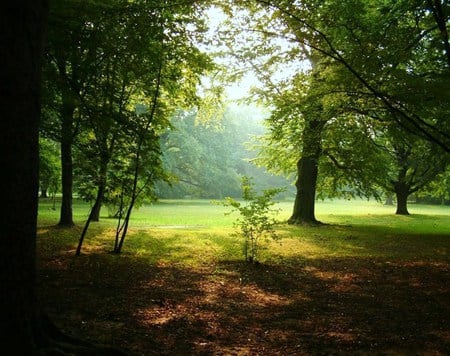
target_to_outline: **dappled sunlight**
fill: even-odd
[[[447,301],[450,294],[449,286],[443,282],[449,278],[450,270],[448,263],[408,262],[403,263],[361,258],[285,259],[282,264],[249,264],[237,261],[219,262],[196,266],[178,265],[168,262],[148,263],[147,257],[102,255],[90,254],[77,258],[67,255],[46,263],[41,268],[41,279],[53,281],[40,287],[50,313],[62,325],[69,320],[78,333],[90,335],[108,335],[132,350],[146,350],[145,354],[163,354],[167,349],[173,354],[223,354],[227,350],[234,354],[246,349],[251,354],[314,354],[319,350],[339,350],[351,353],[361,350],[381,352],[388,350],[394,345],[397,350],[409,349],[412,342],[415,350],[441,350],[449,345],[445,338],[446,326],[450,312]],[[417,334],[427,337],[434,334],[432,346],[426,346],[413,336]],[[53,300],[60,300],[70,289],[70,301],[54,304]],[[58,268],[58,263],[66,266],[64,271]]]
[[[360,289],[359,283],[360,283],[359,277],[357,273],[354,273],[344,270],[335,271],[331,270],[321,270],[320,268],[309,266],[304,268],[304,270],[325,283],[330,285],[330,290],[337,292],[348,292],[353,291],[356,289]]]
[[[251,264],[243,262],[241,239],[235,236],[233,226],[201,227],[182,227],[173,222],[165,221],[169,228],[157,227],[146,228],[145,219],[130,227],[121,255],[111,254],[115,232],[113,219],[93,225],[87,235],[81,256],[74,257],[75,249],[82,226],[71,229],[62,229],[45,225],[38,229],[39,292],[46,310],[63,330],[81,337],[123,347],[137,354],[153,355],[170,354],[302,355],[343,353],[408,354],[412,350],[420,354],[443,354],[450,346],[448,330],[450,288],[450,270],[448,252],[450,235],[445,232],[446,217],[430,219],[412,217],[408,220],[374,216],[367,219],[371,224],[363,225],[364,220],[317,227],[277,225],[281,240],[261,240],[261,255],[258,263]],[[441,225],[440,232],[424,234],[407,229],[420,223]]]

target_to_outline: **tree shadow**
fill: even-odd
[[[76,258],[67,254],[47,261],[39,268],[39,290],[48,312],[62,329],[81,337],[146,355],[291,354],[420,353],[447,353],[450,348],[450,309],[449,264],[444,262],[394,262],[383,259],[349,258],[308,259],[299,257],[287,259],[278,264],[249,264],[239,261],[223,261],[195,267],[155,262],[149,263],[149,259],[125,254],[120,256],[94,253]],[[162,243],[157,248],[167,252],[173,242],[167,241],[167,247]]]

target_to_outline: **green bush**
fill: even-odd
[[[243,177],[241,182],[243,203],[228,196],[222,204],[234,208],[229,214],[236,211],[240,214],[234,224],[239,230],[238,235],[244,239],[244,252],[245,260],[250,263],[257,262],[258,255],[260,248],[260,239],[265,238],[279,239],[273,227],[278,223],[274,216],[280,210],[272,208],[275,203],[272,199],[285,189],[279,188],[263,190],[261,194],[257,194],[251,179],[247,177]]]

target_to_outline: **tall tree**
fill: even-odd
[[[8,208],[0,216],[1,225],[0,238],[0,282],[2,286],[0,294],[0,324],[4,350],[9,350],[14,354],[31,355],[36,353],[38,337],[36,328],[38,315],[35,286],[35,246],[37,215],[38,177],[38,126],[40,107],[40,82],[41,54],[46,16],[46,1],[21,1],[17,2],[2,2],[0,16],[2,39],[0,49],[0,99],[2,107],[2,130],[0,130],[0,160],[4,184],[4,201]]]
[[[196,91],[200,76],[211,67],[211,60],[197,48],[193,35],[200,37],[203,30],[202,21],[197,21],[195,16],[197,9],[189,4],[182,3],[167,7],[155,2],[138,2],[119,1],[96,12],[97,16],[85,25],[94,38],[88,37],[85,46],[90,48],[92,59],[90,65],[95,68],[90,78],[90,86],[81,100],[81,110],[88,122],[81,137],[84,141],[84,154],[91,160],[84,160],[87,173],[92,174],[97,190],[95,201],[81,237],[77,253],[79,253],[84,236],[91,221],[98,219],[103,200],[108,191],[128,192],[132,196],[120,199],[121,203],[129,202],[123,228],[115,250],[120,252],[132,210],[139,195],[150,190],[139,188],[140,182],[145,182],[144,186],[152,186],[159,174],[159,159],[152,159],[159,153],[158,136],[162,128],[168,125],[168,117],[176,108],[194,106],[198,100]],[[111,173],[109,167],[112,161],[122,160],[122,167],[115,164],[114,169],[119,169],[121,174]],[[148,107],[148,114],[136,112],[136,108]],[[112,186],[107,178],[115,174],[114,183],[121,186]],[[128,170],[131,166],[131,177]],[[86,175],[81,171],[81,177]],[[131,184],[131,189],[125,185]]]
[[[448,2],[374,1],[349,0],[340,2],[332,1],[304,1],[300,2],[260,0],[256,2],[242,1],[248,10],[242,15],[248,25],[242,24],[234,50],[242,61],[250,63],[250,68],[256,71],[266,88],[262,93],[268,103],[284,115],[292,108],[292,101],[284,108],[278,106],[287,104],[275,97],[286,95],[297,87],[295,81],[287,78],[273,82],[273,78],[278,76],[277,68],[295,68],[295,63],[309,57],[313,53],[329,60],[327,65],[340,81],[322,77],[323,98],[318,100],[328,102],[343,94],[347,108],[342,103],[340,111],[357,112],[356,118],[373,117],[389,125],[393,123],[406,132],[412,132],[440,146],[445,150],[449,150],[449,123],[448,119],[447,80],[450,72],[446,58],[447,39],[446,34]],[[305,131],[302,141],[307,142],[309,125],[303,124],[303,120],[297,120],[298,129]],[[287,136],[292,138],[289,120],[273,120],[276,126],[288,125]],[[309,182],[315,181],[316,173],[312,169],[303,184],[297,186],[305,188]],[[339,160],[327,149],[326,153],[332,163],[340,166]],[[325,113],[328,119],[336,121],[335,113]],[[304,96],[298,99],[298,107],[302,106],[301,101],[311,100]],[[307,202],[303,200],[296,203],[296,207],[304,207]],[[238,16],[234,13],[230,23],[234,25]],[[303,169],[307,166],[298,161],[298,168]],[[310,213],[310,221],[314,219]]]
[[[73,146],[80,129],[82,117],[80,110],[80,100],[84,95],[85,89],[89,87],[89,66],[85,65],[89,54],[88,49],[83,44],[87,35],[84,27],[89,18],[89,10],[93,11],[92,6],[88,6],[91,2],[82,3],[75,1],[64,2],[51,2],[49,17],[49,29],[45,60],[44,77],[46,93],[44,97],[45,114],[42,126],[46,135],[51,135],[61,143],[62,198],[59,225],[69,227],[74,225],[72,207],[73,181]]]

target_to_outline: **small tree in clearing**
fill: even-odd
[[[222,205],[234,208],[229,214],[237,210],[240,215],[235,222],[234,225],[240,229],[237,235],[243,237],[244,241],[244,252],[245,260],[250,263],[256,263],[260,247],[259,245],[261,238],[266,238],[278,239],[279,237],[274,230],[274,226],[278,221],[273,217],[280,209],[271,209],[275,203],[273,200],[274,196],[284,190],[283,188],[277,188],[264,190],[259,196],[255,191],[251,179],[247,177],[243,177],[241,182],[243,203],[227,196]]]

